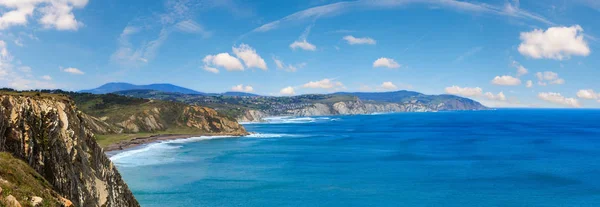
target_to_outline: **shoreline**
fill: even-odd
[[[104,153],[108,153],[117,151],[121,151],[137,147],[143,145],[157,142],[161,141],[165,141],[190,138],[204,136],[225,136],[240,137],[252,134],[252,133],[241,134],[237,133],[201,133],[197,134],[162,134],[147,136],[137,137],[129,140],[123,141],[117,143],[111,144],[103,148]]]

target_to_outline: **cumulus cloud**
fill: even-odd
[[[243,60],[247,68],[258,68],[263,70],[267,70],[267,66],[265,61],[264,60],[253,48],[246,44],[242,44],[238,46],[240,47],[232,47],[233,52],[239,59]]]
[[[383,82],[380,87],[386,90],[394,90],[398,88],[398,87],[391,82],[387,81],[389,82]]]
[[[242,84],[234,86],[230,89],[233,91],[244,92],[252,92],[254,91],[253,87],[248,85],[246,86],[245,86]]]
[[[206,71],[206,67],[215,66],[224,68],[229,71],[243,71],[244,67],[241,62],[237,58],[232,56],[228,53],[220,53],[216,55],[208,55],[202,60],[205,64],[205,69]]]
[[[538,72],[537,71],[536,76],[538,79],[538,85],[545,86],[548,84],[554,84],[558,85],[566,83],[565,82],[565,80],[559,77],[560,76],[556,73],[551,71],[546,71],[544,72]]]
[[[533,81],[532,80],[528,80],[526,83],[526,87],[529,88],[533,87]]]
[[[581,107],[581,106],[578,100],[574,98],[567,98],[563,96],[559,93],[547,92],[543,92],[538,94],[538,98],[545,101],[552,103],[570,107],[578,108]]]
[[[588,56],[590,53],[590,49],[587,43],[584,39],[583,29],[580,25],[576,25],[569,27],[551,27],[544,31],[545,30],[536,29],[530,32],[524,32],[519,35],[522,42],[519,46],[518,51],[523,55],[537,59],[543,58],[561,60],[570,58],[572,55],[583,56]]]
[[[338,81],[334,81],[330,79],[322,79],[324,80],[316,81],[311,81],[303,85],[304,88],[319,88],[324,89],[341,88],[345,86],[340,82]]]
[[[314,51],[316,50],[316,46],[308,42],[306,41],[308,40],[299,40],[295,41],[291,44],[288,46],[294,50],[299,48],[305,50],[310,51]]]
[[[287,87],[286,87],[280,90],[280,94],[283,95],[295,95],[295,92],[293,87],[289,86]]]
[[[487,103],[498,106],[520,106],[517,100],[509,100],[502,91],[496,94],[489,92],[484,93],[482,88],[478,87],[471,88],[469,87],[461,87],[454,85],[456,86],[446,87],[445,89],[446,93],[465,97],[478,98],[484,98],[492,102],[487,102]]]
[[[490,92],[486,92],[484,95],[487,99],[492,100],[501,101],[505,101],[507,100],[506,97],[503,92],[501,92],[497,94],[496,95]]]
[[[288,72],[296,72],[297,70],[302,68],[306,66],[306,63],[300,63],[295,65],[289,64],[286,65],[282,60],[275,56],[272,57],[272,58],[277,68],[280,69],[284,70]]]
[[[517,77],[524,75],[528,73],[528,70],[526,68],[516,61],[513,61],[512,63],[513,67],[517,68]]]
[[[369,37],[366,37],[358,38],[351,35],[349,35],[342,38],[347,41],[347,43],[351,45],[360,44],[367,44],[372,45],[376,44],[376,41],[373,39]]]
[[[38,22],[45,28],[51,28],[59,30],[76,30],[84,24],[76,20],[72,9],[79,9],[85,7],[89,0],[4,0],[0,2],[0,6],[5,8],[1,17],[0,18],[0,30],[6,29],[12,26],[20,26],[27,25],[30,18],[34,17],[34,12],[41,14]]]
[[[402,66],[399,64],[394,60],[390,58],[389,58],[382,57],[374,61],[373,66],[374,68],[381,67],[391,68],[392,69],[399,68]]]
[[[600,97],[600,93],[595,93],[595,91],[591,89],[582,89],[577,92],[577,97],[585,99],[591,99],[589,100],[598,99]]]
[[[519,85],[521,84],[521,80],[517,78],[510,76],[507,75],[503,76],[496,76],[491,82],[496,85],[514,86]]]
[[[206,65],[202,67],[204,70],[209,72],[214,73],[216,74],[220,72],[217,68],[211,67]]]
[[[312,44],[307,41],[307,38],[310,33],[312,26],[313,25],[311,25],[307,27],[303,33],[299,38],[299,39],[295,41],[291,44],[288,46],[292,49],[295,50],[298,48],[309,51],[314,51],[316,50],[316,46]]]
[[[481,96],[483,93],[483,89],[479,87],[472,88],[466,87],[462,88],[458,86],[454,85],[455,86],[447,87],[445,89],[446,93],[450,94],[463,96],[470,97],[474,97]]]
[[[77,75],[83,75],[84,73],[84,72],[76,68],[70,67],[64,69],[61,71]]]

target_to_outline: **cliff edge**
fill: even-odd
[[[0,151],[8,152],[13,156],[24,161],[34,170],[46,180],[58,194],[72,202],[74,206],[140,206],[123,180],[115,167],[95,141],[91,129],[86,126],[85,115],[77,110],[72,100],[66,96],[55,94],[0,94]]]

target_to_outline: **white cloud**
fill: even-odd
[[[408,8],[407,5],[414,4],[422,4],[426,6],[432,6],[441,7],[457,11],[476,14],[490,14],[522,19],[538,21],[547,24],[553,24],[553,23],[538,15],[526,11],[514,6],[509,10],[506,5],[498,6],[491,5],[487,3],[473,3],[465,1],[447,0],[440,1],[424,0],[414,0],[408,1],[404,0],[394,1],[388,1],[358,0],[356,1],[349,1],[337,2],[310,8],[300,11],[294,13],[277,20],[264,24],[259,27],[251,31],[254,32],[266,32],[277,28],[282,25],[288,25],[295,22],[304,21],[314,21],[319,18],[330,17],[363,10],[378,9]]]
[[[369,37],[357,38],[351,35],[349,35],[342,38],[347,41],[347,43],[351,45],[360,44],[367,44],[372,45],[376,44],[376,41],[373,39]]]
[[[312,26],[313,25],[309,25],[301,35],[297,41],[295,41],[291,44],[288,46],[292,49],[295,50],[298,48],[309,51],[314,51],[316,50],[316,46],[312,44],[307,41],[307,38],[310,33]]]
[[[118,47],[116,51],[111,55],[111,60],[123,66],[132,67],[139,67],[146,64],[155,57],[159,50],[162,45],[167,39],[170,34],[169,30],[165,29],[161,30],[158,37],[151,41],[139,45],[136,49],[130,41],[131,36],[138,33],[142,31],[142,29],[138,27],[132,26],[126,26],[123,30],[118,40]]]
[[[245,86],[242,84],[234,86],[230,89],[233,91],[244,92],[253,92],[254,90],[252,86]]]
[[[65,72],[78,75],[81,75],[86,74],[80,70],[76,68],[70,67],[64,69],[61,71]]]
[[[512,63],[513,67],[517,68],[517,77],[524,75],[528,73],[528,70],[526,68],[516,61],[513,61]]]
[[[202,67],[204,70],[212,73],[216,73],[215,74],[219,73],[219,70],[216,68],[205,65],[205,66]]]
[[[175,28],[179,30],[180,31],[187,33],[199,34],[206,38],[210,37],[213,33],[209,31],[206,31],[204,27],[198,23],[193,20],[185,20],[175,24]]]
[[[389,58],[382,57],[373,62],[373,66],[374,68],[379,67],[385,67],[394,69],[395,68],[399,68],[402,66],[399,64],[394,60]]]
[[[278,69],[282,69],[289,72],[296,72],[297,70],[306,66],[306,63],[301,63],[294,65],[290,64],[286,65],[282,60],[275,56],[272,57],[272,58],[275,63],[275,64]]]
[[[486,92],[484,95],[487,99],[491,100],[500,101],[506,101],[507,99],[503,92],[501,92],[495,95],[494,94],[490,92]]]
[[[295,95],[295,92],[293,87],[289,86],[287,87],[286,87],[280,90],[280,94],[283,95]]]
[[[0,6],[4,8],[4,12],[0,18],[0,30],[6,29],[12,26],[23,26],[28,24],[29,18],[34,17],[34,13],[36,10],[40,14],[38,21],[44,28],[53,28],[59,30],[76,30],[84,24],[76,20],[72,10],[82,8],[86,6],[89,0],[0,0]]]
[[[528,80],[526,83],[526,87],[529,88],[533,87],[533,83],[532,80]]]
[[[232,56],[228,53],[220,53],[216,55],[207,55],[203,60],[206,66],[210,66],[212,65],[225,68],[226,70],[231,71],[243,71],[244,67],[240,61],[236,58]]]
[[[591,99],[589,100],[598,99],[600,97],[600,93],[595,93],[595,91],[591,89],[582,89],[577,92],[577,97],[585,99]]]
[[[238,46],[240,47],[232,47],[233,52],[239,59],[243,60],[247,68],[258,68],[263,70],[267,70],[267,66],[266,63],[263,58],[259,55],[257,53],[253,48],[246,44],[242,44]]]
[[[308,40],[298,40],[289,45],[290,48],[294,49],[294,50],[298,48],[309,51],[314,51],[316,50],[316,46],[308,42],[306,41]]]
[[[470,97],[475,97],[480,96],[483,94],[483,90],[482,89],[478,87],[472,88],[466,87],[462,88],[458,86],[454,85],[456,86],[446,87],[445,89],[446,93],[450,94],[463,96]]]
[[[398,87],[391,82],[387,81],[389,82],[383,82],[380,87],[387,90],[394,90],[398,88]]]
[[[560,60],[569,59],[572,55],[583,56],[588,56],[590,53],[590,49],[584,39],[582,26],[576,25],[569,27],[553,27],[549,28],[545,31],[538,29],[536,29],[530,32],[523,32],[520,36],[522,42],[519,46],[518,51],[523,55],[537,59],[543,58]]]
[[[52,80],[52,77],[48,75],[45,75],[41,77],[43,79],[48,81]]]
[[[548,102],[566,106],[570,107],[574,107],[576,108],[581,107],[581,106],[578,100],[573,98],[567,98],[563,96],[559,93],[547,92],[543,92],[538,94],[538,98],[540,99]]]
[[[538,72],[537,71],[536,76],[538,79],[538,85],[545,86],[549,83],[550,84],[554,84],[558,85],[566,83],[565,82],[565,80],[559,77],[560,76],[556,73],[551,71],[547,71],[543,72]]]
[[[316,81],[311,81],[303,85],[304,88],[316,88],[329,89],[341,87],[345,87],[344,86],[341,82],[337,81],[334,81],[330,79],[322,79],[324,80]]]
[[[33,74],[33,70],[27,66],[21,66],[20,61],[16,61],[16,67],[13,61],[14,57],[9,53],[6,42],[1,40],[0,41],[0,87],[8,87],[13,88],[18,90],[37,89],[49,89],[56,88],[56,85],[51,82],[44,77],[41,77],[41,80],[35,79]]]
[[[510,76],[504,75],[506,76],[496,76],[491,82],[496,85],[514,86],[519,85],[521,84],[521,80],[517,78]]]

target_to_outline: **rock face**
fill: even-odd
[[[264,112],[257,110],[247,110],[242,116],[238,118],[238,121],[243,122],[259,122],[263,120],[263,118],[270,116],[270,115]]]
[[[437,111],[437,109],[423,105],[412,103],[399,104],[395,103],[365,103],[359,100],[354,101],[338,102],[331,105],[327,105],[319,103],[300,109],[290,110],[288,111],[289,115],[298,116],[312,116],[335,115],[351,115],[364,114],[381,113],[404,112],[426,112]]]
[[[221,115],[213,109],[205,107],[174,103],[150,103],[152,107],[148,107],[142,110],[129,110],[120,115],[126,115],[125,120],[114,117],[107,117],[107,121],[114,124],[115,131],[119,133],[157,132],[172,129],[178,129],[182,128],[193,129],[201,133],[218,133],[234,135],[246,135],[245,129],[234,120]],[[111,132],[111,128],[109,124],[108,126],[98,127],[102,129],[93,131],[97,133]]]
[[[44,97],[9,95],[0,95],[0,151],[6,151],[23,160],[50,183],[59,194],[69,200],[75,206],[140,206],[114,166],[94,140],[92,130],[86,125],[90,122],[83,113],[78,111],[70,99],[63,97]]]

